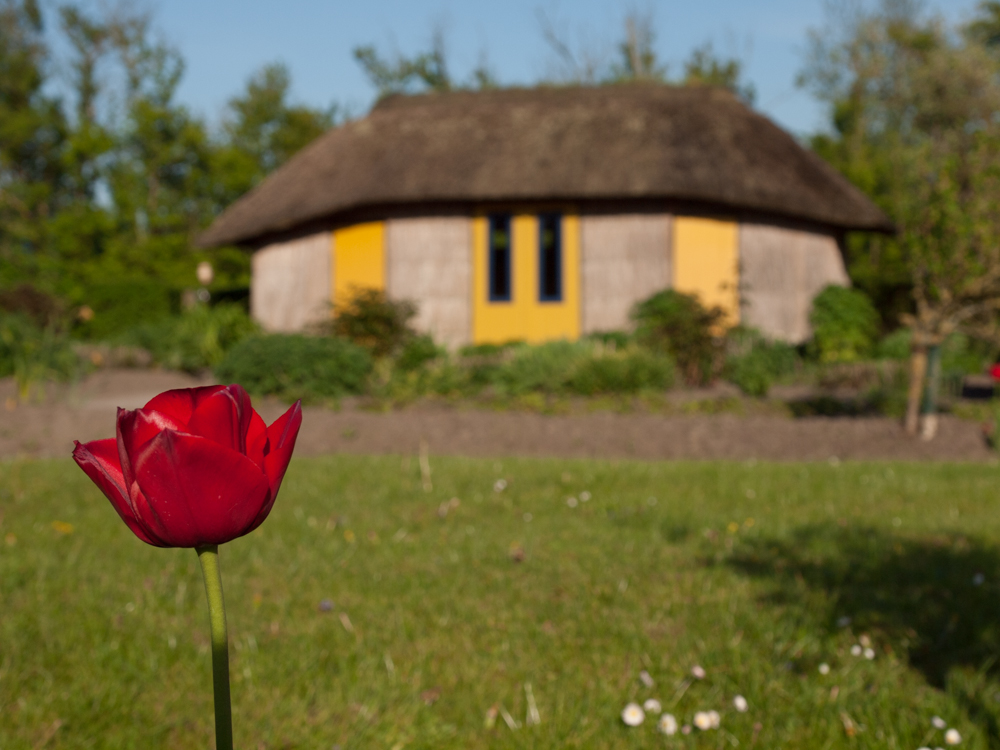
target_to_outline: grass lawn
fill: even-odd
[[[963,749],[1000,746],[1000,527],[998,467],[965,465],[652,463],[431,458],[433,488],[425,491],[417,459],[335,457],[294,461],[272,515],[260,530],[221,549],[230,629],[236,742],[239,748],[648,748],[915,748],[945,746],[944,733],[930,725],[935,714],[960,731]],[[69,460],[0,464],[0,748],[209,748],[213,737],[208,615],[195,552],[153,549],[134,538],[96,488]],[[701,709],[721,713],[721,729],[667,737],[658,733],[654,716],[630,730],[618,718],[626,703],[655,697],[684,725]],[[874,659],[850,654],[859,641],[871,644]],[[531,690],[541,723],[526,724]],[[745,714],[732,707],[737,693],[749,701]],[[493,705],[503,708],[492,727],[485,726]],[[704,680],[690,676],[695,664],[704,668]]]

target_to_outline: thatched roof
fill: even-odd
[[[581,88],[538,88],[389,97],[376,105],[368,116],[327,132],[225,211],[198,240],[200,245],[251,244],[266,236],[369,207],[536,201],[678,200],[716,206],[723,211],[755,212],[842,229],[892,230],[888,218],[841,175],[765,117],[748,108],[727,91],[713,88],[636,85]]]

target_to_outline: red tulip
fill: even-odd
[[[239,384],[167,391],[153,398],[145,407],[133,411],[118,409],[116,438],[76,444],[72,457],[108,498],[133,533],[148,544],[161,547],[197,547],[222,544],[257,529],[270,512],[293,451],[302,416],[298,401],[268,428],[252,406],[248,395]]]

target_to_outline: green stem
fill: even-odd
[[[227,628],[217,545],[206,545],[196,548],[203,572],[210,614],[211,628],[214,698],[216,737],[216,750],[233,750],[233,742],[229,672],[229,661]]]

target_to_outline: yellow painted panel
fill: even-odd
[[[677,217],[674,221],[673,254],[673,287],[678,291],[696,294],[706,307],[718,306],[726,313],[725,324],[729,326],[739,323],[739,307],[738,228],[735,222],[689,217]]]
[[[563,214],[562,219],[562,247],[563,299],[556,302],[539,302],[539,223],[536,215],[514,215],[511,220],[511,301],[489,301],[488,286],[488,217],[477,217],[473,223],[473,342],[478,343],[501,343],[513,340],[523,340],[534,343],[559,339],[576,340],[580,334],[580,233],[578,216]]]
[[[335,305],[345,304],[350,298],[352,288],[367,288],[385,290],[385,261],[384,228],[383,222],[369,222],[335,230],[333,234],[332,299]]]

